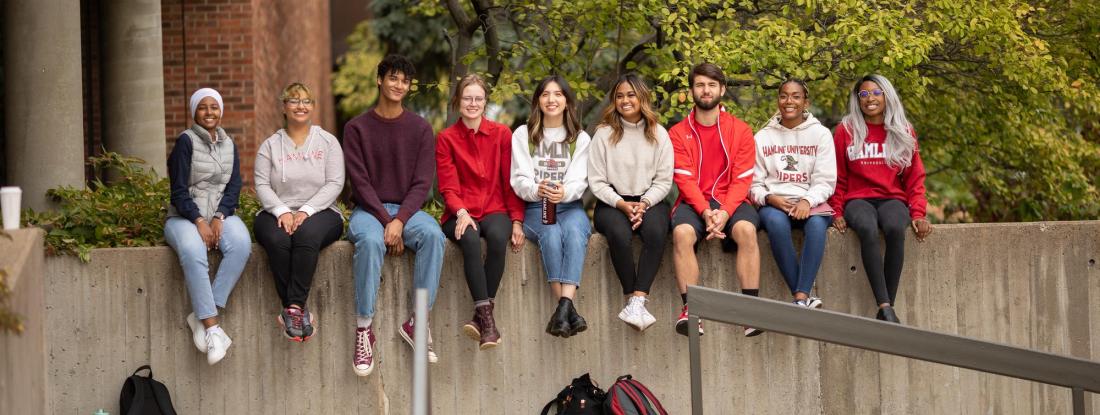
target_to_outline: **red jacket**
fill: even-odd
[[[755,143],[752,130],[746,123],[722,110],[719,111],[718,130],[724,153],[704,154],[697,130],[695,130],[694,109],[686,118],[671,128],[669,132],[674,151],[674,181],[678,187],[680,193],[675,205],[685,202],[701,215],[704,210],[711,208],[700,187],[699,171],[702,163],[726,163],[727,167],[716,183],[711,193],[714,199],[720,203],[722,209],[732,216],[734,212],[743,202],[747,202],[755,163]]]
[[[867,124],[868,132],[863,150],[854,158],[848,151],[852,138],[842,124],[836,127],[834,134],[835,155],[837,159],[837,184],[834,194],[829,198],[829,203],[838,216],[842,216],[845,205],[849,200],[869,198],[896,199],[906,203],[912,219],[924,218],[926,214],[926,201],[924,181],[926,173],[918,151],[914,152],[910,167],[901,170],[888,166],[883,157],[883,149],[886,138],[886,132],[883,125]]]
[[[436,146],[436,156],[439,190],[444,199],[445,209],[440,221],[446,222],[464,207],[476,221],[489,214],[505,212],[514,221],[522,221],[524,217],[524,204],[515,194],[510,184],[511,150],[512,131],[502,124],[483,119],[477,131],[469,129],[460,120],[439,133]]]

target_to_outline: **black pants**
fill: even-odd
[[[504,267],[506,248],[511,236],[512,223],[508,216],[503,213],[494,213],[482,217],[480,221],[475,220],[478,230],[468,226],[460,239],[455,239],[455,232],[457,224],[457,218],[451,218],[442,225],[442,230],[448,238],[458,243],[463,257],[464,271],[470,292],[475,302],[487,300],[495,297],[501,281]],[[483,264],[481,237],[486,240],[486,254]]]
[[[626,214],[619,210],[602,202],[597,202],[594,214],[595,229],[606,237],[608,243],[613,266],[620,280],[624,295],[628,295],[636,291],[649,293],[664,252],[669,234],[671,216],[669,204],[661,202],[649,208],[643,216],[642,223],[637,230],[632,230],[630,221]],[[637,267],[633,258],[632,241],[635,231],[640,235],[643,246]]]
[[[856,199],[846,202],[844,217],[848,227],[854,230],[860,239],[862,259],[867,276],[878,304],[886,303],[893,304],[896,296],[904,260],[905,231],[910,224],[909,210],[902,201],[895,199]],[[879,228],[882,229],[885,241],[885,259],[879,256]]]
[[[283,229],[278,227],[277,219],[271,214],[265,211],[260,213],[254,220],[253,231],[256,238],[266,251],[271,272],[274,278],[276,288],[284,308],[295,305],[304,307],[311,287],[320,251],[341,237],[344,228],[342,219],[338,213],[331,209],[324,209],[307,218],[291,236]]]

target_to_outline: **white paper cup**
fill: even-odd
[[[20,188],[15,186],[9,186],[0,188],[0,211],[2,211],[3,230],[14,230],[20,228],[20,210],[21,196],[22,192]]]

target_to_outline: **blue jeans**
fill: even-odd
[[[758,211],[763,227],[767,232],[774,258],[792,294],[800,292],[808,295],[813,287],[823,256],[827,229],[832,221],[832,216],[812,216],[803,220],[793,220],[787,213],[770,206],[764,206]],[[805,235],[801,259],[796,256],[791,233],[792,227],[802,228]]]
[[[355,279],[356,309],[358,316],[373,318],[384,256],[388,252],[384,242],[384,226],[371,214],[357,207],[352,213],[349,225],[349,240],[355,245],[353,270]],[[423,211],[417,211],[404,226],[402,236],[405,246],[415,252],[414,289],[427,288],[429,293],[429,310],[434,303],[443,263],[445,237],[437,221]],[[382,205],[390,215],[395,215],[401,206],[397,204],[385,203]]]
[[[181,217],[168,217],[164,229],[166,241],[175,251],[181,264],[193,310],[199,320],[218,316],[217,307],[225,308],[229,296],[240,277],[252,250],[252,244],[247,228],[237,215],[225,217],[218,246],[223,256],[212,284],[209,277],[208,250],[201,237],[195,224]]]
[[[539,246],[548,282],[555,282],[579,286],[588,242],[591,231],[591,225],[580,201],[557,205],[556,214],[557,223],[552,225],[544,225],[541,220],[542,202],[529,203],[526,208],[523,226],[525,236]]]

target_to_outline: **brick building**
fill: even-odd
[[[278,95],[289,82],[301,82],[310,87],[319,103],[313,111],[314,123],[340,136],[330,82],[335,60],[334,51],[343,52],[343,40],[357,22],[367,17],[367,1],[330,0],[282,1],[240,0],[42,0],[5,2],[0,17],[3,28],[3,85],[5,108],[0,123],[0,184],[24,186],[24,206],[45,207],[44,190],[62,185],[81,186],[91,176],[81,161],[106,149],[144,158],[162,174],[165,159],[180,131],[190,126],[187,101],[194,90],[206,86],[219,90],[226,102],[222,124],[237,144],[246,185],[251,186],[253,160],[259,144],[284,124]]]

